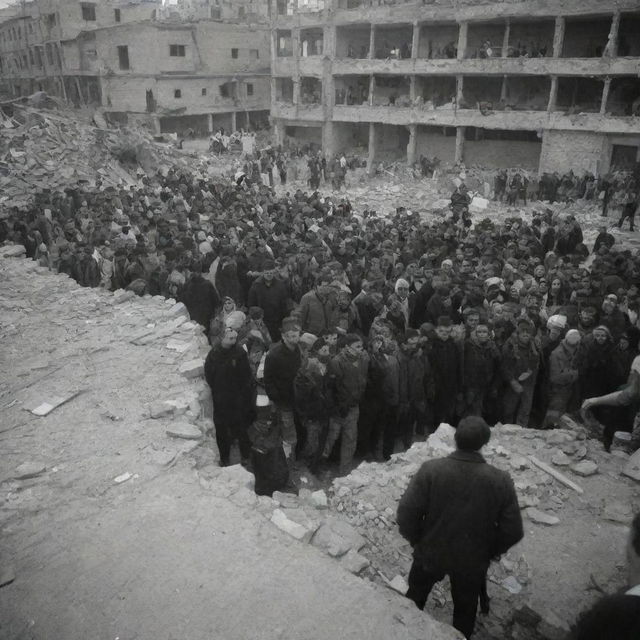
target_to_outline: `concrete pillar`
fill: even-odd
[[[558,84],[558,76],[551,76],[551,85],[548,105],[547,110],[548,113],[552,113],[555,110],[557,98]]]
[[[508,76],[504,75],[502,80],[501,91],[500,100],[504,102],[507,98]]]
[[[232,110],[231,115],[231,131],[234,132],[237,130],[237,112]]]
[[[298,78],[294,78],[293,81],[293,104],[295,105],[299,105],[300,103],[300,79]]]
[[[413,107],[414,102],[416,98],[416,76],[411,74],[410,79],[410,99]]]
[[[566,22],[565,18],[562,16],[558,16],[555,21],[555,25],[553,43],[553,57],[557,58],[561,57],[562,53],[564,38]]]
[[[508,58],[508,52],[510,36],[510,21],[508,18],[506,21],[504,35],[503,34],[502,53],[502,58]]]
[[[293,56],[295,60],[299,60],[301,53],[300,28],[293,28],[291,34],[292,32],[292,44]]]
[[[466,54],[468,31],[468,22],[462,22],[459,26],[459,32],[457,52],[457,60],[463,60]]]
[[[459,109],[463,99],[464,95],[463,94],[463,75],[456,75],[456,105]]]
[[[213,133],[213,114],[209,113],[208,115],[207,113],[207,129],[209,134]]]
[[[335,25],[325,25],[323,32],[323,55],[333,59],[336,55],[336,29]]]
[[[283,122],[278,119],[273,122],[274,131],[274,135],[276,140],[277,145],[284,145],[284,139],[285,127]]]
[[[412,59],[417,59],[419,50],[420,42],[420,25],[418,22],[414,22],[413,25],[412,51]]]
[[[465,131],[465,127],[457,127],[456,130],[455,158],[455,163],[460,163],[464,161],[464,153]]]
[[[618,37],[621,15],[619,11],[616,11],[613,15],[610,30],[608,37],[608,41],[603,53],[603,57],[617,57],[618,41]]]
[[[276,78],[273,76],[271,76],[270,81],[271,103],[273,105],[274,105],[276,101],[277,91],[276,82]]]
[[[417,125],[412,123],[409,127],[409,141],[407,147],[407,162],[409,166],[416,162],[417,150]]]
[[[369,139],[368,150],[367,171],[369,175],[373,175],[375,171],[375,167],[374,165],[375,161],[376,149],[376,127],[375,123],[371,122],[369,124]]]
[[[158,116],[153,116],[153,122],[154,128],[156,135],[160,135],[161,133],[161,126],[160,117]]]
[[[335,140],[333,126],[333,121],[327,121],[323,123],[322,136],[322,145],[324,154],[328,157],[332,157],[336,154],[337,150],[335,147]]]
[[[369,106],[373,106],[373,102],[375,90],[375,76],[371,74],[370,78],[369,93],[368,102]]]
[[[370,33],[369,52],[368,59],[375,59],[375,48],[376,44],[375,31],[375,25],[372,23]]]
[[[600,114],[603,115],[606,113],[606,109],[611,87],[611,78],[608,77],[604,80],[602,97],[600,110]]]

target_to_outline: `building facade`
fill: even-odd
[[[422,154],[449,162],[461,161],[491,167],[519,166],[540,171],[588,170],[597,173],[634,166],[640,158],[640,7],[637,0],[534,0],[503,2],[402,0],[271,0],[272,116],[278,138],[317,143],[328,153],[353,150],[367,153],[370,167],[381,158],[405,158],[412,163]]]
[[[160,2],[80,2],[76,0],[36,0],[20,6],[0,24],[0,91],[8,98],[44,91],[80,106],[101,106],[115,120],[125,122],[132,117],[141,117],[152,122],[157,132],[181,132],[190,129],[201,135],[221,127],[228,131],[243,127],[255,127],[268,121],[270,102],[269,68],[271,59],[267,23],[249,25],[237,20],[209,19],[187,22],[174,16],[163,21]]]

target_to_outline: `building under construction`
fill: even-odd
[[[327,153],[358,151],[368,155],[369,166],[382,159],[406,159],[412,163],[422,154],[445,161],[498,167],[519,166],[542,171],[588,170],[599,173],[633,166],[640,158],[640,9],[637,0],[537,0],[496,2],[413,0],[271,0],[272,116],[279,139],[317,144]]]

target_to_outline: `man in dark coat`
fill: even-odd
[[[429,363],[431,367],[435,387],[434,406],[434,423],[436,427],[442,422],[452,423],[455,416],[457,395],[461,390],[461,359],[458,347],[451,336],[451,319],[447,316],[441,316],[438,320],[438,325],[436,329],[436,337],[431,344],[428,356]]]
[[[289,296],[285,284],[275,277],[275,264],[271,259],[264,262],[264,273],[251,286],[248,293],[248,307],[255,306],[262,308],[264,313],[264,321],[273,340],[277,342],[280,338],[280,326],[287,313],[287,305]]]
[[[220,343],[211,349],[205,361],[205,378],[211,389],[213,400],[213,412],[216,440],[220,455],[220,466],[229,465],[231,446],[234,440],[238,440],[243,465],[248,461],[251,453],[251,445],[248,435],[248,429],[255,418],[255,387],[247,353],[244,349],[236,344],[237,332],[233,329],[227,327]]]
[[[509,474],[486,463],[479,451],[490,439],[490,429],[481,417],[471,416],[460,421],[455,436],[457,450],[446,458],[431,460],[424,463],[412,479],[398,506],[397,517],[400,533],[412,544],[414,558],[409,577],[409,589],[406,595],[423,610],[432,587],[446,575],[450,577],[454,605],[453,626],[469,638],[473,633],[479,597],[484,584],[490,560],[503,554],[523,537],[523,527],[517,497]]]
[[[192,266],[193,272],[186,282],[182,290],[180,297],[189,312],[191,319],[202,325],[205,329],[205,333],[208,335],[211,322],[215,316],[221,301],[215,288],[211,282],[203,277],[202,272],[202,264],[197,260]]]

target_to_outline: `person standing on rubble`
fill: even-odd
[[[409,587],[406,595],[422,610],[434,585],[449,575],[454,606],[453,625],[469,639],[473,633],[480,594],[485,587],[486,575],[491,560],[503,554],[523,538],[523,526],[515,488],[509,474],[486,463],[479,450],[490,440],[490,428],[480,416],[469,416],[461,420],[455,433],[456,451],[446,457],[425,462],[411,480],[398,506],[397,519],[400,533],[413,547],[413,562],[408,579]]]

